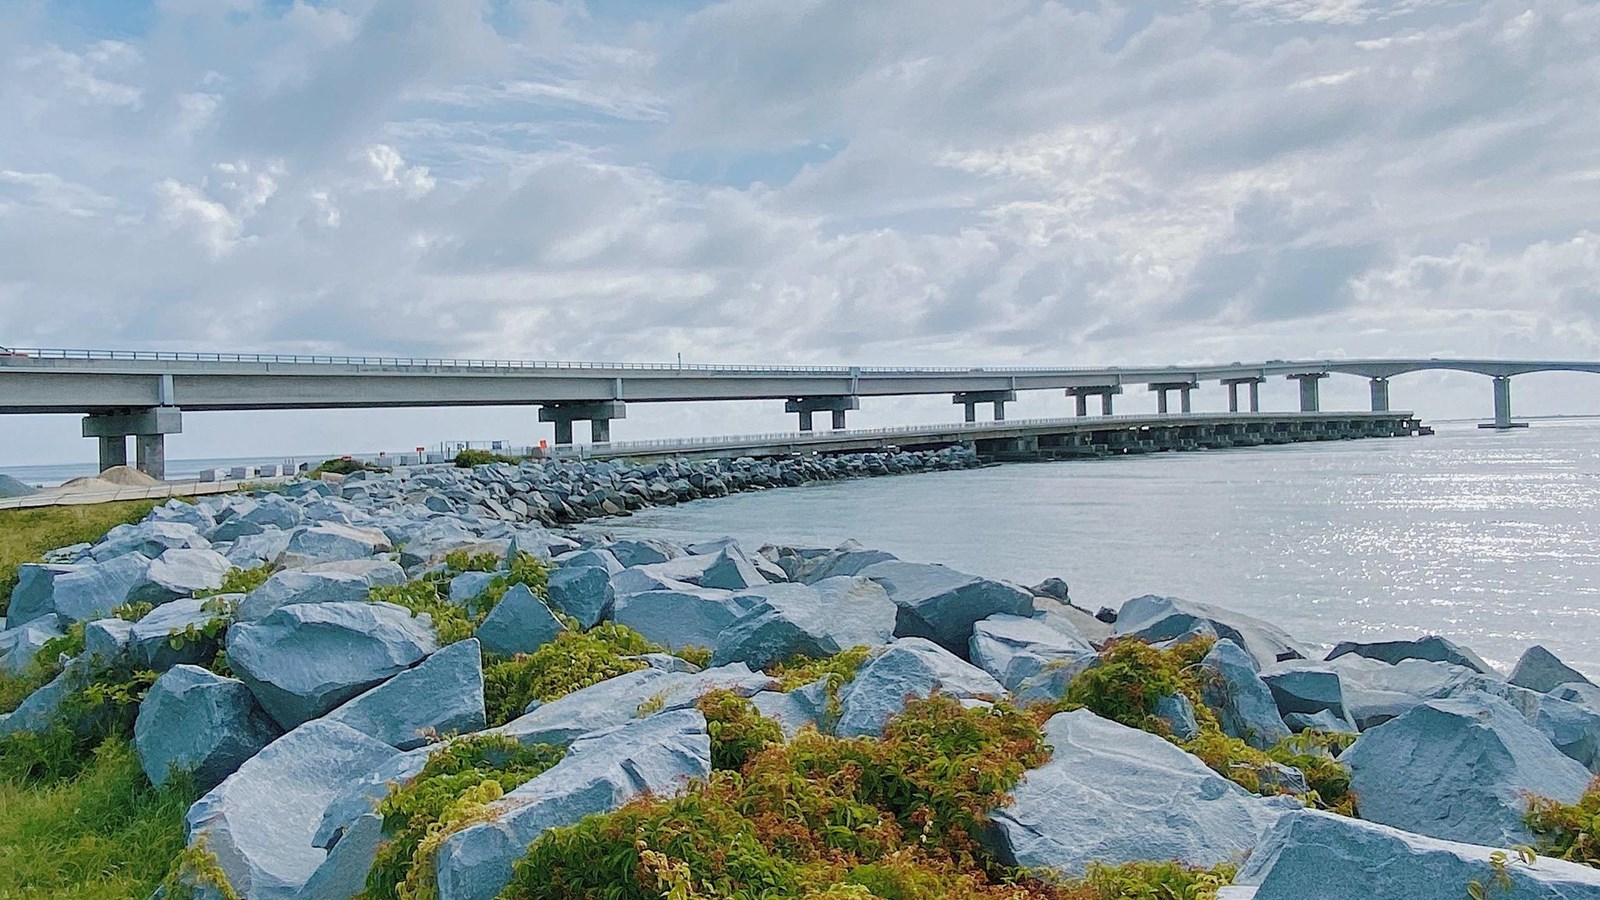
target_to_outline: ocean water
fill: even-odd
[[[848,538],[916,560],[1028,584],[1053,575],[1068,580],[1075,603],[1093,609],[1152,592],[1219,604],[1275,622],[1313,645],[1439,633],[1460,641],[1507,669],[1527,645],[1538,642],[1600,681],[1600,419],[1537,422],[1529,429],[1495,434],[1469,425],[1442,425],[1434,437],[1339,442],[1084,461],[1008,465],[977,470],[820,484],[647,510],[603,527],[616,536],[736,537],[753,548],[765,542],[831,547]]]

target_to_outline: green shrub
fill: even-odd
[[[225,574],[220,588],[198,592],[195,596],[203,598],[226,594],[247,594],[259,587],[273,574],[272,566],[267,563],[247,569],[232,567]]]
[[[1066,892],[1059,900],[1214,900],[1220,888],[1231,884],[1236,871],[1232,865],[1224,864],[1209,870],[1196,869],[1171,862],[1136,862],[1115,866],[1092,863],[1083,878],[1065,882],[1060,885]]]
[[[402,585],[375,587],[369,593],[368,601],[393,603],[411,610],[414,616],[427,613],[431,618],[441,644],[454,643],[471,637],[511,586],[519,583],[527,585],[534,594],[542,598],[547,595],[548,566],[527,553],[517,553],[506,572],[493,579],[482,593],[459,604],[449,600],[449,583],[455,576],[467,571],[492,572],[498,568],[501,559],[491,554],[469,555],[464,551],[456,551],[446,555],[446,568]]]
[[[324,474],[347,475],[364,471],[384,471],[379,467],[351,457],[341,457],[326,460],[307,473],[306,477],[314,479]]]
[[[43,783],[0,775],[0,897],[36,900],[142,900],[153,893],[184,846],[184,814],[198,795],[187,781],[177,779],[160,789],[149,786],[133,749],[125,740],[111,739],[86,755],[74,777]]]
[[[937,697],[915,701],[887,725],[882,739],[840,739],[806,731],[789,744],[771,743],[748,758],[740,771],[721,770],[672,799],[641,798],[614,813],[592,817],[542,836],[518,865],[503,899],[650,900],[657,898],[864,897],[861,887],[885,897],[954,898],[1049,897],[1048,889],[1018,874],[1014,884],[998,884],[991,874],[1005,875],[974,838],[989,811],[1001,805],[1026,768],[1042,763],[1048,754],[1033,717],[1003,704],[992,709],[964,709],[955,699]]]
[[[1530,798],[1524,821],[1538,840],[1538,851],[1542,854],[1600,868],[1600,779],[1596,779],[1577,802],[1569,805],[1549,798],[1535,796]]]
[[[1335,759],[1353,737],[1313,732],[1292,736],[1265,752],[1224,733],[1215,715],[1202,701],[1204,672],[1198,665],[1215,642],[1208,639],[1192,640],[1161,650],[1136,639],[1121,639],[1103,650],[1099,663],[1074,677],[1061,704],[1040,708],[1043,715],[1058,709],[1087,708],[1101,716],[1166,738],[1191,753],[1222,776],[1257,794],[1290,793],[1275,781],[1274,762],[1302,770],[1311,790],[1302,799],[1313,806],[1348,815],[1354,815],[1354,798],[1349,792],[1349,770]],[[1155,715],[1158,701],[1174,693],[1187,697],[1194,709],[1199,734],[1189,740],[1175,739],[1166,723]]]
[[[423,900],[436,896],[433,857],[443,840],[470,821],[484,806],[557,764],[563,756],[563,749],[544,745],[524,747],[511,738],[494,735],[476,735],[455,739],[432,756],[411,784],[393,788],[377,809],[384,819],[385,841],[368,876],[365,900]]]
[[[517,464],[519,459],[485,450],[466,449],[459,452],[454,459],[454,464],[460,468],[471,468],[477,466],[498,463]]]
[[[494,553],[471,554],[464,549],[447,552],[445,559],[445,563],[449,571],[454,574],[469,572],[491,573],[497,570],[501,564],[502,558]]]
[[[701,696],[696,705],[706,718],[711,741],[711,759],[714,769],[740,770],[755,754],[774,744],[781,744],[785,737],[779,723],[760,714],[751,701],[727,690],[715,690]]]
[[[831,720],[835,720],[842,714],[841,689],[854,679],[861,666],[871,657],[872,649],[866,646],[856,646],[828,657],[816,658],[797,656],[771,667],[769,674],[778,679],[780,690],[785,692],[792,691],[826,677],[826,715]]]
[[[700,646],[686,646],[673,651],[673,655],[703,669],[709,667],[713,652],[711,648]]]
[[[91,761],[93,749],[110,739],[130,739],[139,704],[157,677],[156,672],[136,669],[125,662],[91,672],[85,667],[76,668],[69,684],[70,692],[61,703],[55,722],[42,734],[22,732],[0,738],[0,779],[49,783],[74,777]]]
[[[485,699],[490,725],[500,725],[519,717],[532,700],[548,702],[607,679],[647,667],[643,661],[625,658],[662,650],[626,626],[607,623],[585,632],[570,629],[532,653],[490,660],[484,669]]]

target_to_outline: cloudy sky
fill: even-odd
[[[649,361],[904,364],[1156,364],[1334,355],[1477,355],[1600,359],[1600,6],[1575,0],[1192,0],[1186,3],[1027,2],[1019,0],[792,0],[535,2],[531,0],[7,0],[0,30],[0,345]],[[530,410],[189,416],[173,456],[404,448],[451,438],[547,438]],[[631,410],[615,437],[793,427],[778,404]],[[93,458],[74,417],[7,419],[0,464]],[[1487,414],[1489,386],[1481,378],[1419,375],[1395,384],[1395,401],[1432,416]],[[1544,375],[1519,382],[1518,409],[1530,413],[1600,411],[1600,383]],[[945,399],[868,402],[853,424],[958,414]],[[1061,414],[1066,398],[1034,396],[1012,414]],[[1363,403],[1365,384],[1335,379],[1329,398]],[[1290,405],[1293,385],[1275,383],[1268,398]]]

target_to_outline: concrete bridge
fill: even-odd
[[[572,443],[574,421],[589,421],[594,442],[609,443],[611,420],[624,418],[628,403],[783,399],[803,431],[812,431],[815,413],[829,413],[833,429],[844,429],[847,411],[858,409],[864,397],[948,394],[973,423],[979,406],[990,406],[998,422],[1019,391],[1057,390],[1074,399],[1078,416],[1087,416],[1093,399],[1101,415],[1113,415],[1115,397],[1131,387],[1156,392],[1160,414],[1191,412],[1191,394],[1204,382],[1217,382],[1228,390],[1230,412],[1260,412],[1259,385],[1278,376],[1299,382],[1300,412],[1320,412],[1319,381],[1337,373],[1369,378],[1373,412],[1389,411],[1389,379],[1422,370],[1466,371],[1492,378],[1496,428],[1511,428],[1510,379],[1516,375],[1552,371],[1600,372],[1600,362],[1455,359],[1272,360],[1264,363],[1157,367],[939,367],[929,368],[695,365],[388,358],[0,348],[0,413],[83,413],[83,436],[99,439],[101,468],[127,463],[127,437],[135,437],[137,467],[153,475],[164,475],[164,435],[182,432],[181,411],[534,405],[540,421],[554,422],[557,445]]]

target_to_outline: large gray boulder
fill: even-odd
[[[65,634],[60,618],[55,613],[49,613],[0,632],[0,670],[15,675],[22,675],[31,668],[43,646],[49,641]]]
[[[662,563],[685,554],[682,548],[665,541],[649,539],[617,541],[602,548],[610,552],[624,568]]]
[[[1285,811],[1299,805],[1289,798],[1259,798],[1216,774],[1196,758],[1162,738],[1102,718],[1085,709],[1055,715],[1044,725],[1045,741],[1054,749],[1049,763],[1028,772],[1013,792],[1013,803],[993,813],[984,840],[1000,861],[1008,865],[1051,870],[1070,876],[1081,875],[1092,861],[1113,865],[1129,862],[1174,860],[1199,868],[1241,858]]]
[[[1359,729],[1366,730],[1398,716],[1428,700],[1450,696],[1463,687],[1485,677],[1472,669],[1448,663],[1416,659],[1404,659],[1394,665],[1355,654],[1348,654],[1324,663],[1300,662],[1277,667],[1279,671],[1292,667],[1319,669],[1331,667],[1339,674],[1347,713]]]
[[[842,737],[879,736],[889,719],[903,711],[908,697],[927,698],[935,692],[960,699],[994,700],[1004,696],[1004,687],[988,673],[970,664],[929,640],[913,637],[897,640],[861,667],[842,695],[842,710],[834,732]]]
[[[1242,740],[1259,749],[1269,748],[1290,734],[1280,715],[1271,690],[1257,673],[1254,660],[1229,638],[1217,642],[1202,660],[1200,665],[1205,674],[1202,685],[1202,701],[1215,712],[1224,733]]]
[[[170,549],[210,547],[210,542],[202,536],[195,526],[186,522],[147,520],[136,524],[119,525],[108,531],[104,538],[90,550],[90,555],[97,561],[104,561],[134,552],[152,560]]]
[[[1278,627],[1250,616],[1210,604],[1200,603],[1179,598],[1147,595],[1128,600],[1118,613],[1113,632],[1115,636],[1130,636],[1154,643],[1178,638],[1198,629],[1214,631],[1217,637],[1230,640],[1251,656],[1259,669],[1280,661],[1307,658],[1308,650]]]
[[[1576,802],[1591,779],[1588,769],[1562,754],[1504,700],[1479,693],[1425,703],[1391,721],[1365,732],[1340,758],[1351,770],[1351,785],[1364,819],[1438,838],[1505,847],[1533,840],[1521,820],[1529,794],[1554,798],[1564,803]]]
[[[748,594],[761,600],[721,632],[716,641],[711,664],[718,665],[739,661],[758,669],[799,656],[822,658],[856,646],[873,646],[887,643],[892,637],[898,609],[881,586],[866,577],[840,577],[820,581],[810,586],[791,584],[771,585]]]
[[[965,658],[976,623],[995,614],[1027,616],[1033,613],[1033,599],[1030,593],[1016,586],[961,573],[946,567],[893,560],[878,562],[861,570],[859,574],[880,583],[898,608],[894,636],[923,638],[933,641],[959,657]]]
[[[296,900],[354,900],[365,895],[367,878],[385,841],[382,816],[374,812],[367,812],[354,820],[343,832],[341,838],[296,895]]]
[[[328,804],[339,794],[345,783],[374,769],[397,753],[393,748],[339,723],[310,722],[284,735],[249,760],[191,807],[185,819],[189,845],[203,841],[235,890],[245,900],[292,900],[325,860],[327,852],[312,845],[312,837]]]
[[[70,622],[87,621],[108,616],[114,608],[135,600],[162,602],[171,599],[171,595],[158,588],[152,589],[147,576],[151,566],[151,560],[138,552],[108,558],[101,562],[81,564],[55,577],[52,582],[51,603],[54,611]]]
[[[614,621],[637,631],[651,641],[673,650],[689,647],[714,647],[723,631],[762,601],[755,595],[736,595],[724,590],[686,586],[677,590],[651,590],[617,598],[613,616]]]
[[[234,565],[243,568],[253,568],[260,565],[274,563],[282,558],[294,533],[274,528],[269,528],[258,534],[245,534],[234,539],[223,552]]]
[[[744,698],[778,688],[778,681],[739,662],[695,673],[670,671],[652,667],[615,677],[532,708],[523,716],[495,730],[526,745],[540,744],[565,745],[584,734],[621,725],[641,717],[693,707],[700,697],[713,690],[728,690]]]
[[[793,555],[780,556],[779,563],[790,576],[790,580],[802,583],[811,583],[833,577],[860,575],[869,567],[882,562],[894,561],[898,559],[895,555],[884,551],[866,549],[854,541],[849,541],[839,547],[829,550],[811,552],[801,551]]]
[[[246,685],[195,666],[181,664],[170,669],[155,681],[139,708],[134,730],[134,742],[144,773],[154,785],[161,786],[176,772],[189,773],[200,791],[210,790],[283,733],[259,706]]]
[[[1319,668],[1308,667],[1271,668],[1261,673],[1261,679],[1268,687],[1280,713],[1285,716],[1292,714],[1312,715],[1327,711],[1337,720],[1348,721],[1341,678],[1338,672],[1330,666]]]
[[[513,584],[477,629],[476,635],[485,652],[507,656],[519,653],[529,653],[554,640],[565,628],[543,601],[536,597],[525,584]]]
[[[108,667],[126,659],[129,650],[134,623],[118,618],[107,618],[87,622],[84,628],[84,653],[99,666]]]
[[[550,574],[547,587],[550,606],[562,613],[575,618],[583,629],[591,628],[612,615],[615,598],[615,592],[611,583],[611,570],[599,565],[574,566],[565,564]],[[589,556],[600,556],[602,552],[588,551]]]
[[[1568,666],[1543,646],[1535,645],[1528,648],[1519,659],[1508,681],[1511,684],[1542,693],[1547,693],[1564,684],[1573,683],[1594,684],[1587,677]]]
[[[1358,897],[1415,900],[1462,900],[1468,884],[1477,881],[1494,900],[1600,900],[1600,870],[1542,856],[1531,866],[1514,859],[1502,868],[1511,886],[1496,884],[1497,868],[1490,859],[1496,848],[1435,839],[1376,824],[1313,810],[1300,810],[1285,814],[1265,836],[1233,883],[1254,888],[1253,900],[1347,900]]]
[[[240,621],[255,621],[263,618],[278,608],[298,603],[354,602],[366,600],[373,587],[402,585],[406,582],[405,572],[397,563],[387,560],[353,560],[318,564],[303,568],[276,572],[246,596],[237,614]]]
[[[146,576],[148,584],[141,592],[141,598],[156,603],[162,603],[220,589],[226,575],[233,565],[225,556],[211,549],[180,549],[167,550],[148,565]]]
[[[1500,698],[1516,709],[1533,728],[1546,736],[1560,752],[1594,771],[1600,772],[1600,712],[1581,704],[1504,682],[1490,676],[1474,675],[1467,681],[1453,688],[1442,696],[1451,697],[1484,694]]]
[[[76,565],[48,563],[24,563],[17,568],[17,583],[11,592],[7,614],[7,621],[16,624],[26,623],[56,612],[53,596],[55,579],[78,569]]]
[[[332,848],[342,837],[346,829],[364,814],[372,812],[394,789],[412,784],[435,754],[449,746],[449,742],[440,742],[397,754],[366,773],[348,781],[335,798],[328,803],[312,839],[312,845],[324,849]]]
[[[832,718],[828,707],[830,679],[823,678],[790,691],[762,691],[749,698],[761,715],[779,723],[787,739],[791,739],[807,726],[826,732]]]
[[[420,747],[433,737],[479,731],[486,726],[482,657],[478,640],[468,639],[441,649],[416,666],[329,712],[325,720],[340,722],[403,751]]]
[[[220,596],[216,598],[187,598],[170,602],[154,609],[128,628],[128,654],[139,668],[162,671],[181,664],[197,665],[206,663],[216,654],[221,636],[221,622],[213,628],[212,622],[222,616],[221,605],[227,602],[227,597]]]
[[[257,499],[254,504],[231,518],[250,523],[264,528],[274,527],[288,531],[300,525],[306,517],[300,507],[288,498],[275,494],[267,494]]]
[[[44,686],[34,691],[11,713],[0,715],[0,738],[21,733],[44,733],[57,721],[58,712],[67,698],[86,684],[88,669],[87,661],[80,657],[70,661],[58,676]]]
[[[1339,642],[1325,658],[1330,661],[1352,654],[1396,665],[1404,660],[1418,660],[1446,663],[1471,669],[1477,673],[1498,675],[1494,668],[1471,651],[1441,636],[1429,635],[1417,639],[1374,642]]]
[[[243,622],[233,625],[226,634],[230,665],[275,720],[287,730],[326,714],[354,697],[409,668],[438,649],[430,619],[389,603],[344,603],[298,604],[282,607],[256,623]]]
[[[288,565],[305,565],[333,561],[366,559],[393,549],[387,537],[381,530],[327,521],[311,527],[295,530],[285,549],[284,560]]]
[[[525,855],[530,844],[551,829],[575,824],[587,815],[612,811],[642,793],[664,797],[673,795],[693,779],[702,779],[710,775],[710,741],[704,717],[697,710],[680,710],[653,716],[575,740],[562,762],[507,794],[487,810],[486,821],[468,827],[448,837],[437,853],[437,884],[440,900],[492,900],[510,880],[514,864]]]
[[[1099,656],[1070,622],[1057,615],[1046,613],[1027,617],[1002,614],[991,616],[977,623],[970,644],[970,659],[1026,703],[1061,698],[1072,678],[1095,663]]]

